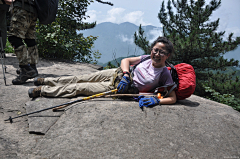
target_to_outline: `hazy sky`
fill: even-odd
[[[108,22],[118,23],[126,22],[130,22],[135,24],[139,26],[139,24],[146,25],[151,25],[155,26],[160,27],[161,25],[157,17],[161,5],[163,0],[102,0],[104,1],[113,2],[114,6],[107,5],[96,2],[92,3],[88,8],[88,12],[87,13],[91,18],[88,19],[88,22],[97,21],[97,23]],[[211,20],[215,20],[220,17],[220,25],[217,31],[224,31],[224,30],[228,33],[233,32],[235,36],[240,36],[240,0],[222,0],[221,6],[215,11],[213,13],[211,17],[210,16]],[[165,0],[165,6],[167,1]],[[208,3],[211,0],[207,0]]]

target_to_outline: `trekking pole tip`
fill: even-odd
[[[12,116],[9,116],[9,120],[12,125],[13,121],[11,117]]]
[[[9,118],[3,121],[8,121],[9,120],[12,125],[13,121],[13,120],[11,116],[9,116]]]

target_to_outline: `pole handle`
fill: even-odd
[[[163,95],[162,97],[161,93],[156,94],[158,95],[154,94],[116,94],[106,95],[103,97],[137,97],[142,95],[145,96],[157,97],[159,99],[163,99]]]
[[[54,112],[58,110],[66,107],[70,105],[71,104],[65,104],[67,105],[60,106],[52,109],[53,113]]]

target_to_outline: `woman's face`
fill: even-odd
[[[167,58],[168,60],[169,54],[166,49],[165,46],[165,44],[161,42],[157,42],[159,43],[155,43],[157,44],[152,48],[151,53],[152,65],[157,68],[165,66],[165,62]]]

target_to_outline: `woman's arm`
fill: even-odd
[[[121,68],[123,71],[124,73],[125,71],[129,72],[129,67],[130,65],[134,65],[140,62],[141,60],[141,56],[136,57],[126,58],[122,59],[121,64]]]
[[[177,100],[175,91],[172,91],[169,95],[168,97],[161,99],[160,100],[160,104],[172,104],[176,103]]]

